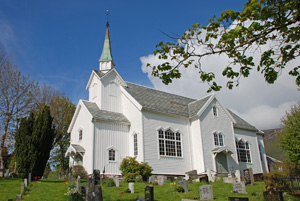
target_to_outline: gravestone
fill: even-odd
[[[153,186],[146,186],[145,191],[145,200],[148,201],[154,201],[154,190]]]
[[[28,173],[28,184],[32,183],[31,182],[31,173]]]
[[[95,170],[93,171],[94,185],[100,185],[100,170]]]
[[[4,175],[5,178],[8,178],[9,176],[9,174],[10,172],[8,168],[6,172]]]
[[[102,190],[102,189],[100,185],[96,185],[95,188],[95,201],[103,201]]]
[[[254,177],[252,168],[247,168],[243,170],[244,176],[246,183],[247,184],[253,185],[254,183]]]
[[[276,191],[267,191],[263,192],[263,194],[264,200],[269,201],[283,201],[283,196],[282,192]]]
[[[200,186],[200,200],[212,200],[214,199],[213,194],[213,189],[212,185],[204,185]]]
[[[24,193],[25,189],[25,184],[23,182],[21,185],[21,194]]]
[[[158,185],[161,185],[159,186],[164,185],[164,176],[160,176],[156,177],[158,178]]]
[[[16,195],[16,200],[22,200],[22,195]]]
[[[245,183],[243,182],[234,182],[233,185],[233,192],[238,193],[246,194],[247,193],[245,187]]]
[[[247,197],[228,197],[228,201],[249,201],[249,198]]]
[[[184,191],[184,192],[188,192],[188,181],[184,180],[179,180],[178,182],[178,186],[182,186]]]
[[[241,174],[240,170],[236,170],[235,173],[236,179],[237,177],[237,182],[241,182]]]
[[[82,200],[85,200],[86,198],[86,187],[85,186],[81,186],[81,194]]]
[[[81,180],[79,174],[77,178],[76,192],[80,192],[80,186]]]
[[[153,175],[152,174],[149,178],[149,183],[151,184],[155,182],[155,176]]]
[[[92,195],[93,191],[93,186],[92,181],[93,183],[92,178],[89,177],[87,180],[86,191],[86,199],[87,201],[91,201],[93,197]]]
[[[116,176],[112,179],[114,179],[114,184],[115,182],[116,187],[119,187],[119,176]]]
[[[209,181],[209,182],[213,182],[214,181],[212,176],[211,169],[207,169],[207,174]]]
[[[197,170],[191,170],[193,171],[189,171],[185,173],[188,177],[188,179],[192,184],[193,180],[195,180],[199,178],[197,174]]]
[[[134,183],[133,182],[129,182],[129,189],[131,193],[134,193]]]
[[[204,182],[208,184],[209,184],[209,179],[207,175],[205,174],[206,175],[201,175],[199,178],[199,182]]]
[[[28,183],[27,178],[25,178],[24,181],[25,187],[27,187]]]

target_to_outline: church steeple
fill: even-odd
[[[115,65],[112,57],[111,48],[109,33],[109,23],[108,18],[109,14],[108,9],[106,13],[107,18],[106,29],[106,33],[103,48],[102,53],[99,59],[99,70],[104,72],[108,71],[113,68],[114,68]]]

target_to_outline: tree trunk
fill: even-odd
[[[4,175],[4,168],[3,165],[4,167],[2,152],[2,147],[0,147],[0,177],[3,177]]]

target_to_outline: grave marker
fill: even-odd
[[[118,186],[119,188],[119,176],[115,176],[114,178],[114,182],[117,188]]]
[[[146,201],[154,201],[154,190],[153,186],[146,186],[145,191],[145,197]]]
[[[149,183],[151,184],[155,182],[155,176],[153,175],[152,174],[149,178]]]
[[[28,183],[27,178],[25,178],[24,181],[25,187],[27,187]]]
[[[93,173],[94,185],[100,185],[100,170],[94,170]]]
[[[22,200],[22,195],[16,195],[16,200]]]
[[[254,183],[254,177],[252,168],[247,168],[243,170],[244,176],[246,183],[247,184],[253,185]]]
[[[247,193],[245,187],[245,183],[243,182],[234,182],[233,185],[233,192],[245,194]]]
[[[213,189],[212,185],[204,185],[200,186],[200,200],[213,200],[214,196],[213,198]]]
[[[81,180],[79,174],[77,180],[76,191],[79,192],[80,192],[80,186]]]
[[[161,185],[159,186],[164,185],[164,176],[158,176],[158,185]]]
[[[178,186],[182,186],[184,191],[184,192],[188,192],[188,181],[184,180],[179,180],[178,182]]]
[[[32,183],[31,182],[31,173],[28,173],[28,184]]]
[[[249,201],[249,198],[247,197],[228,197],[228,201]]]
[[[133,182],[129,182],[129,189],[131,193],[134,193],[134,183]]]
[[[102,189],[100,185],[96,185],[95,188],[95,201],[103,201],[102,190]]]
[[[263,194],[264,200],[271,201],[283,201],[283,196],[282,192],[276,191],[267,191],[263,192]]]
[[[81,186],[81,196],[84,201],[86,198],[86,187],[85,186]]]
[[[25,184],[23,182],[21,185],[21,194],[24,193],[25,189]]]

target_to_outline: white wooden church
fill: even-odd
[[[79,100],[76,110],[68,130],[70,134],[70,146],[65,154],[70,156],[69,166],[82,165],[90,175],[95,168],[108,175],[120,175],[119,166],[123,158],[128,156],[135,157],[140,162],[147,162],[153,169],[153,174],[168,175],[184,175],[187,171],[196,170],[200,174],[209,169],[216,173],[229,173],[251,167],[254,174],[260,174],[267,171],[267,166],[263,140],[263,133],[222,105],[218,98],[213,94],[198,100],[164,92],[124,81],[116,69],[111,52],[109,29],[107,25],[103,50],[99,62],[99,70],[92,71],[86,87],[89,92],[89,100]]]

